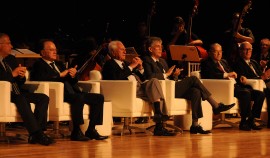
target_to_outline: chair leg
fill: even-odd
[[[122,128],[119,129],[118,127],[114,127],[111,129],[116,130],[120,130],[120,134],[121,136],[125,135],[125,131],[129,131],[129,134],[131,134],[134,132],[131,130],[138,130],[142,131],[147,134],[151,135],[153,134],[149,131],[143,128],[138,127],[134,126],[131,126],[130,123],[130,118],[126,117],[124,119],[124,123],[122,127]]]
[[[166,123],[163,124],[165,128],[167,127],[173,129],[174,131],[172,132],[175,132],[183,134],[183,130],[180,128],[174,125]],[[150,131],[154,131],[153,130],[155,127],[155,125],[154,125],[147,127],[146,130]]]
[[[6,123],[0,123],[0,141],[3,142],[1,141],[5,142],[10,143],[10,141],[8,137],[6,135],[6,127],[5,129]]]
[[[170,128],[174,130],[174,132],[178,132],[182,134],[183,132],[184,131],[180,128],[176,126],[171,124],[165,123],[164,126]]]
[[[16,136],[7,136],[6,133],[6,123],[2,122],[0,124],[0,140],[1,142],[5,142],[10,143],[11,141],[18,140],[28,141],[28,135],[20,134],[16,134]]]
[[[53,124],[53,128],[52,132],[48,133],[48,135],[52,136],[50,137],[57,139],[66,137],[65,136],[65,135],[60,129],[60,121],[54,121]]]
[[[226,120],[225,115],[225,113],[221,113],[221,119],[217,121],[214,121],[213,123],[213,127],[215,127],[220,124],[226,124],[231,126],[229,127],[238,127],[237,124],[238,123],[234,123]]]

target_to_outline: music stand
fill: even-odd
[[[126,56],[125,61],[127,61],[127,62],[131,63],[133,58],[139,56],[134,47],[127,47],[126,50]]]
[[[194,46],[178,45],[170,45],[169,48],[171,54],[172,60],[182,61],[199,62],[200,62],[200,59],[198,51],[196,47]]]
[[[170,45],[169,48],[171,54],[172,60],[180,61],[184,62],[184,66],[186,61],[187,63],[187,76],[190,76],[191,68],[191,62],[195,63],[199,63],[200,61],[199,53],[196,47],[195,46],[177,45]]]

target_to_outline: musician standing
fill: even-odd
[[[253,43],[255,42],[255,38],[253,34],[251,29],[247,27],[243,27],[242,25],[243,21],[243,16],[240,16],[240,13],[236,12],[237,13],[234,13],[232,18],[231,27],[227,30],[225,32],[224,37],[221,42],[223,47],[224,53],[223,58],[225,58],[229,63],[232,67],[234,61],[237,59],[239,54],[238,53],[239,43],[246,41],[252,44]]]

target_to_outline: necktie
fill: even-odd
[[[59,73],[57,70],[54,62],[51,62],[50,64],[54,71],[58,73]]]
[[[251,62],[248,62],[249,67],[250,67],[256,76],[256,77],[260,76],[256,73],[256,71],[253,66]]]
[[[220,62],[220,61],[217,62],[218,68],[218,69],[225,73],[226,73],[225,69],[224,68]],[[236,83],[235,79],[230,77],[228,77],[229,79],[234,81],[234,83]]]
[[[11,82],[12,86],[12,91],[16,94],[20,94],[20,90],[16,82]],[[7,73],[12,76],[12,70],[10,66],[4,61],[2,61],[4,65],[4,67]]]
[[[219,61],[217,62],[218,68],[218,69],[225,73],[226,72],[224,68]]]
[[[158,61],[156,61],[156,63],[159,68],[163,73],[164,71],[162,64]]]

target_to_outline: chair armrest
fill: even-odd
[[[261,79],[247,79],[247,85],[249,85],[255,90],[261,90],[260,87],[259,80]]]
[[[212,79],[201,79],[204,86],[210,91],[212,95],[215,100],[222,102],[225,104],[230,104],[235,103],[234,90],[234,81],[232,80],[213,79]]]
[[[81,89],[85,92],[92,93],[100,93],[100,84],[99,82],[89,81],[79,81],[78,84],[80,88],[83,88]]]
[[[0,81],[0,88],[1,86],[0,91],[1,96],[0,99],[0,115],[3,116],[5,115],[6,109],[7,108],[9,108],[6,106],[10,106],[11,98],[11,83],[7,81]]]
[[[24,85],[23,84],[23,88],[29,90],[30,92],[37,93],[42,93],[47,95],[48,97],[49,95],[49,84],[47,82],[31,81],[26,81]]]
[[[61,82],[47,82],[49,85],[49,96],[50,100],[49,105],[50,109],[57,108],[59,108],[61,104],[62,106],[64,102],[64,84]]]

